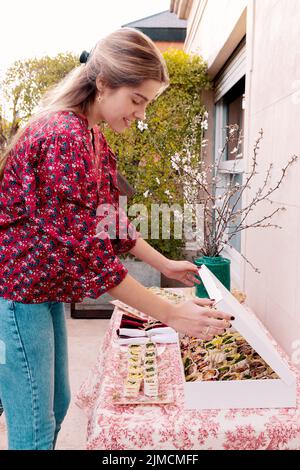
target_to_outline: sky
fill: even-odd
[[[14,61],[46,55],[53,56],[60,52],[72,52],[79,55],[83,50],[89,51],[99,39],[125,24],[169,9],[171,0],[47,0],[5,0],[1,5],[0,30],[0,79],[7,69]]]

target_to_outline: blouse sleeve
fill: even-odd
[[[83,143],[69,136],[58,135],[53,139],[46,156],[44,166],[44,172],[39,176],[44,180],[39,183],[44,189],[48,202],[38,213],[40,218],[39,225],[51,243],[53,251],[58,258],[63,262],[64,270],[74,280],[75,284],[82,283],[84,290],[84,296],[95,298],[119,284],[124,278],[128,271],[116,256],[108,234],[102,234],[102,238],[96,237],[97,183],[89,153]],[[28,193],[28,207],[32,204]]]
[[[105,140],[105,145],[110,158],[109,159],[110,193],[113,204],[116,210],[116,237],[111,240],[114,250],[116,254],[127,253],[135,246],[137,240],[141,235],[136,229],[134,225],[130,222],[124,210],[119,203],[121,195],[117,180],[117,171],[116,158]]]
[[[115,253],[119,254],[129,252],[135,245],[137,240],[140,236],[140,234],[129,220],[126,215],[122,208],[118,207],[117,218],[117,223],[116,228],[117,236],[112,242]]]

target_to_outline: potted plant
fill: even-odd
[[[276,213],[286,209],[281,207],[274,209],[271,206],[266,215],[253,221],[252,212],[258,204],[265,203],[272,205],[271,195],[280,187],[289,167],[297,160],[297,156],[292,156],[283,168],[277,183],[271,185],[270,179],[273,164],[270,164],[264,176],[263,183],[247,202],[242,204],[242,197],[246,191],[250,189],[258,173],[258,154],[259,146],[263,137],[263,130],[261,130],[254,146],[252,160],[249,172],[242,172],[240,168],[243,141],[242,133],[237,125],[231,125],[226,128],[226,136],[223,148],[219,150],[219,155],[217,160],[213,162],[208,162],[201,153],[198,158],[191,153],[188,145],[184,154],[178,153],[171,157],[173,167],[185,191],[186,201],[200,205],[203,219],[203,223],[196,235],[200,241],[199,252],[199,257],[194,260],[195,264],[199,266],[205,264],[225,286],[230,291],[230,260],[222,256],[222,251],[226,245],[232,248],[231,241],[241,232],[250,228],[281,228],[280,226],[270,222]],[[230,172],[231,178],[224,186],[224,179],[220,170],[225,154],[229,150],[233,161]],[[203,284],[198,284],[196,288],[196,295],[203,298],[208,296]],[[207,127],[207,112],[202,118],[200,125],[204,131]],[[260,271],[241,253],[246,262],[250,264],[255,271]],[[238,183],[234,177],[234,174],[244,175]],[[208,141],[202,140],[202,149],[206,147]]]

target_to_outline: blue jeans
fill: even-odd
[[[4,299],[0,297],[0,393],[7,425],[9,449],[20,450],[45,450],[54,449],[58,431],[67,412],[70,400],[70,391],[68,375],[67,341],[66,326],[63,304],[58,302],[49,302],[37,304],[25,304]]]

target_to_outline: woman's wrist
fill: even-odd
[[[160,272],[166,276],[167,278],[171,269],[172,260],[169,259],[165,257],[164,258]]]
[[[139,259],[145,262],[160,272],[164,274],[168,271],[168,267],[170,262],[170,260],[156,250],[140,237],[139,237],[136,242],[135,246],[129,252]]]
[[[162,313],[160,321],[165,324],[169,326],[172,322],[172,320],[174,317],[174,310],[175,305],[168,301],[164,300],[164,306],[161,313]]]
[[[128,274],[127,274],[120,284],[119,284],[108,291],[110,295],[119,300],[166,324],[168,324],[173,317],[174,305],[167,300],[155,294],[148,290]]]

